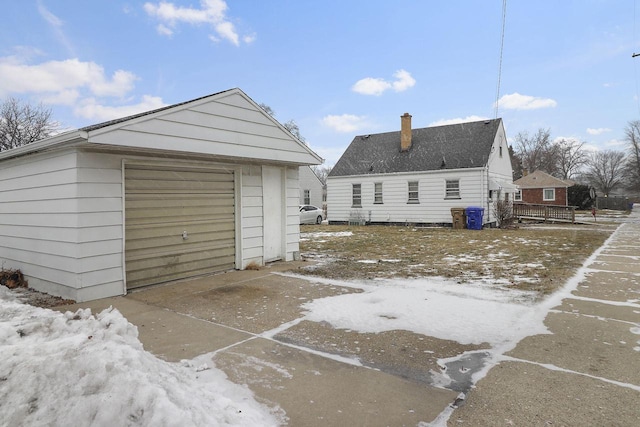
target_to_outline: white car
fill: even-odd
[[[320,224],[323,220],[323,213],[322,209],[312,205],[300,205],[300,224]]]

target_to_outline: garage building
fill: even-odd
[[[291,260],[297,257],[299,249],[299,166],[322,163],[322,159],[292,135],[242,91],[236,88],[186,102],[69,132],[0,153],[0,262],[3,269],[20,269],[34,289],[79,301],[126,294],[127,290],[142,286],[233,269],[244,269],[250,262],[260,265],[277,260]]]

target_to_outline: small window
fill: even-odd
[[[555,199],[555,188],[545,188],[543,191],[543,201],[554,201]]]
[[[310,190],[306,189],[304,191],[304,201],[303,203],[308,205],[309,203],[310,205]]]
[[[508,202],[510,198],[510,197],[509,193],[505,192],[504,194],[504,198],[505,202]]]
[[[493,190],[489,190],[489,199],[492,200],[493,200],[495,191]]]
[[[408,203],[419,203],[419,182],[417,181],[410,181],[412,182],[408,182]]]
[[[383,183],[374,183],[374,204],[381,204],[383,203],[382,184]]]
[[[353,184],[352,187],[352,207],[362,207],[362,203],[361,184]]]
[[[515,194],[514,195],[514,200],[517,201],[522,201],[522,194],[521,190],[516,190]]]
[[[460,199],[460,191],[459,180],[446,180],[445,197],[447,199]]]

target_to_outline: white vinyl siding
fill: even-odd
[[[286,131],[265,115],[261,109],[257,109],[242,94],[231,91],[213,99],[203,99],[199,102],[192,102],[187,108],[171,112],[135,119],[114,130],[106,128],[93,131],[89,139],[91,143],[161,150],[178,151],[250,159],[307,163],[320,163],[312,157],[307,149],[302,143],[294,142]]]
[[[241,211],[242,245],[242,268],[245,268],[249,263],[254,262],[258,265],[263,265],[263,219],[262,170],[260,166],[243,166],[242,170]]]
[[[72,150],[60,152],[51,152],[5,161],[0,171],[0,213],[2,220],[0,226],[0,256],[5,268],[21,269],[27,277],[32,288],[77,300],[119,294],[122,289],[122,226],[121,174],[119,161],[101,161],[96,164],[92,157]]]
[[[555,188],[546,188],[544,189],[543,190],[543,201],[555,201]]]
[[[299,168],[291,167],[285,168],[285,187],[286,191],[285,196],[286,207],[285,234],[284,240],[286,245],[285,261],[290,261],[298,257],[299,253],[300,224],[299,203]]]
[[[310,204],[322,208],[323,204],[323,188],[322,184],[311,168],[308,166],[301,166],[299,169],[299,181],[300,195],[299,204]],[[307,191],[308,193],[308,199],[307,196]]]
[[[451,223],[452,219],[450,209],[455,207],[478,206],[486,205],[486,199],[481,198],[483,186],[487,192],[486,173],[480,169],[461,172],[457,171],[451,172],[465,189],[465,198],[461,199],[447,200],[442,197],[443,191],[443,177],[450,173],[441,171],[416,174],[378,175],[350,177],[330,177],[327,182],[328,189],[327,212],[329,222],[347,222],[353,212],[352,203],[352,183],[357,180],[362,185],[362,206],[361,210],[367,221],[384,223],[388,222],[397,223]],[[419,181],[419,204],[407,204],[408,181]],[[384,204],[375,204],[375,183],[383,182],[384,194]]]

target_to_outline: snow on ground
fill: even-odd
[[[20,303],[4,288],[0,287],[0,423],[4,426],[43,425],[140,426],[216,426],[278,425],[281,421],[267,408],[257,403],[248,389],[230,382],[222,371],[206,366],[206,355],[180,364],[162,361],[144,350],[138,338],[137,328],[131,324],[115,309],[107,309],[94,316],[89,310],[61,313]]]
[[[336,328],[352,330],[367,333],[375,333],[394,330],[405,330],[442,339],[453,340],[463,344],[475,344],[488,343],[494,346],[499,346],[530,334],[545,333],[546,329],[541,323],[533,321],[540,316],[535,306],[528,302],[534,299],[536,293],[494,287],[482,282],[474,282],[462,284],[442,278],[377,280],[364,282],[349,282],[315,278],[314,281],[339,286],[363,289],[364,293],[352,293],[318,299],[304,304],[303,308],[307,311],[304,319],[317,322],[326,321]]]
[[[316,240],[320,238],[327,237],[349,237],[354,234],[350,231],[345,231],[343,232],[324,232],[304,233],[300,233],[300,241]]]

